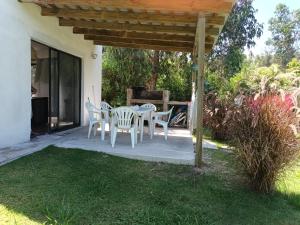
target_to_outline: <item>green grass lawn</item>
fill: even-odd
[[[164,225],[179,224],[198,224],[231,225],[235,224],[244,225],[249,224],[300,225],[300,165],[296,166],[288,172],[285,180],[281,180],[278,184],[278,191],[270,196],[265,196],[251,192],[240,182],[236,179],[230,179],[238,176],[234,173],[223,173],[212,170],[203,174],[196,174],[192,167],[137,161],[111,156],[105,154],[80,150],[49,147],[47,149],[0,167],[0,224],[18,224],[22,225],[33,224],[76,224],[85,225],[108,224],[160,224]],[[230,154],[217,151],[209,151],[212,163],[219,164],[223,162],[222,166],[228,167],[228,171],[233,171]]]

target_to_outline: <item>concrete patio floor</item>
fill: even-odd
[[[87,138],[87,127],[82,127],[58,133],[40,136],[35,138],[28,142],[12,146],[12,147],[0,149],[0,166],[24,156],[38,151],[50,145],[54,145],[58,147],[69,148],[77,148],[85,150],[95,151],[128,158],[148,161],[165,162],[170,163],[192,165],[194,164],[194,148],[192,138],[188,129],[170,129],[169,132],[168,140],[165,142],[162,130],[158,129],[152,141],[147,133],[147,127],[144,135],[144,139],[142,143],[138,142],[134,149],[131,148],[130,135],[129,133],[118,133],[115,148],[111,148],[109,132],[106,132],[105,141],[100,141],[100,132],[98,132],[96,136],[91,135],[90,139]],[[204,141],[204,148],[216,148],[216,146],[208,141]]]

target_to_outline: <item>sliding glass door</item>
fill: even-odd
[[[50,131],[62,130],[78,126],[80,125],[80,106],[81,92],[80,88],[81,74],[81,59],[77,57],[71,55],[54,49],[50,49],[50,115]]]

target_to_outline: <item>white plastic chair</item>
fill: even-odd
[[[165,140],[167,140],[168,136],[168,126],[171,116],[174,106],[168,111],[166,112],[154,112],[153,115],[154,116],[153,123],[153,134],[156,126],[156,124],[158,124],[162,126],[164,130]],[[167,117],[167,120],[164,120],[163,117]]]
[[[152,120],[153,116],[152,116],[155,111],[156,113],[157,108],[154,104],[150,103],[146,103],[141,106],[143,108],[147,108],[152,109],[152,111],[148,113],[147,112],[144,116],[144,121],[145,119],[148,123],[149,131],[149,133],[152,140],[153,135],[152,135],[154,131],[153,132],[154,127],[151,125],[153,125],[153,121]]]
[[[135,106],[128,106],[135,111],[139,109],[139,106],[137,105],[133,105]]]
[[[118,129],[123,130],[129,130],[131,135],[131,141],[132,147],[133,149],[136,142],[137,142],[136,131],[137,127],[136,126],[136,120],[137,116],[135,111],[132,108],[128,107],[120,107],[112,110],[113,115],[111,129],[111,138],[112,146],[114,149]]]
[[[100,107],[101,109],[104,113],[105,118],[106,122],[109,122],[110,120],[110,113],[113,107],[108,104],[107,102],[103,101],[100,102]]]
[[[100,108],[104,115],[104,118],[105,122],[109,124],[109,130],[110,128],[110,124],[111,120],[110,116],[111,110],[114,108],[107,103],[108,102],[102,101],[100,103]]]
[[[90,138],[90,136],[92,128],[94,128],[94,136],[96,135],[97,129],[97,125],[99,124],[101,128],[101,139],[104,140],[105,136],[105,121],[102,117],[102,111],[95,106],[89,101],[90,102],[86,102],[86,107],[88,112],[89,118],[89,123],[88,138]]]

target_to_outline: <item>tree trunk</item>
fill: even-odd
[[[151,91],[156,89],[157,79],[158,81],[159,64],[159,53],[161,52],[157,51],[154,51],[154,54],[152,60],[152,75],[148,82],[147,83],[147,88],[150,92]]]

